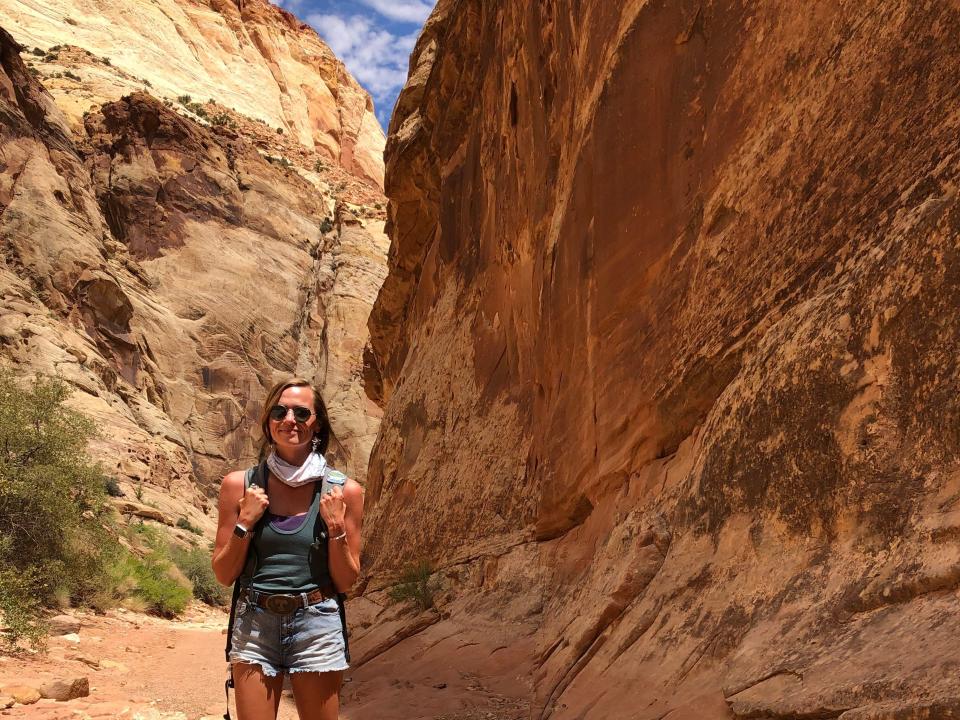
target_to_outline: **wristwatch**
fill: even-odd
[[[237,523],[234,529],[233,534],[239,538],[243,539],[249,534],[249,530],[239,523]]]

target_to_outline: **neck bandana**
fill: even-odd
[[[289,464],[281,458],[274,451],[267,457],[267,465],[274,475],[287,485],[293,487],[298,487],[323,478],[327,467],[327,461],[322,454],[315,452],[310,453],[303,465],[298,466]]]

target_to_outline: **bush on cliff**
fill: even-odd
[[[102,471],[87,455],[87,442],[97,433],[93,422],[64,404],[71,391],[64,381],[37,376],[31,381],[20,381],[8,370],[0,369],[0,550],[0,609],[7,627],[6,640],[13,644],[23,637],[36,642],[43,636],[41,610],[66,602],[89,604],[101,590],[106,579],[106,566],[116,544],[111,540]]]
[[[426,560],[420,560],[419,562],[407,565],[402,571],[397,583],[387,591],[389,597],[396,602],[411,601],[421,612],[434,607],[435,595],[441,589],[439,579],[435,577],[435,570],[430,562]]]

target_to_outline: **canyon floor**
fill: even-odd
[[[52,680],[89,679],[90,696],[65,702],[43,699],[32,705],[16,705],[0,712],[0,716],[29,720],[82,720],[125,718],[132,720],[219,720],[223,714],[223,641],[227,618],[224,612],[196,606],[180,619],[170,621],[122,610],[100,615],[77,613],[82,628],[75,634],[50,637],[45,653],[0,654],[0,688],[15,685],[39,686]],[[456,658],[451,656],[445,642],[451,639],[451,628],[440,621],[421,632],[422,638],[409,638],[345,675],[340,720],[517,720],[528,715],[525,701],[498,693],[496,686],[501,680],[458,671]],[[296,720],[297,713],[288,688],[284,691],[279,720]]]

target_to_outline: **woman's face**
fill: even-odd
[[[282,420],[269,419],[269,423],[272,439],[277,448],[299,449],[311,443],[316,429],[317,419],[314,409],[314,401],[312,388],[304,386],[286,388],[282,393],[277,404],[287,407],[287,412]],[[293,409],[298,407],[306,408],[310,413],[309,419],[304,422],[297,422],[294,416]]]

